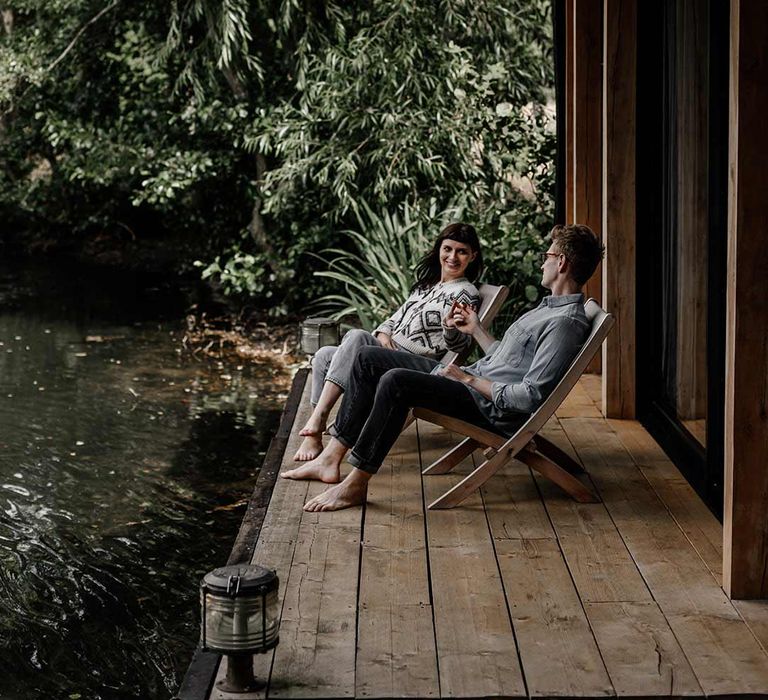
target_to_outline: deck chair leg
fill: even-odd
[[[444,474],[449,472],[482,444],[471,438],[465,438],[462,442],[423,470],[422,475],[429,475]]]
[[[576,475],[585,473],[584,468],[568,454],[554,443],[537,434],[534,440],[536,450],[546,457],[571,474]]]
[[[465,478],[428,506],[430,510],[451,508],[459,504],[480,487],[503,466],[512,458],[509,450],[501,450],[490,459],[484,462]]]
[[[543,455],[527,450],[523,450],[515,457],[558,485],[579,503],[600,503],[599,497],[568,472]]]

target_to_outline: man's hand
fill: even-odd
[[[382,347],[392,350],[396,350],[398,349],[392,340],[391,336],[379,330],[375,337],[378,340]]]
[[[443,325],[448,328],[454,328],[465,334],[472,334],[474,329],[479,325],[479,320],[475,311],[469,304],[454,301],[447,315],[443,321]]]
[[[455,364],[449,364],[437,370],[436,374],[462,383],[469,384],[473,376],[463,371]]]
[[[436,375],[448,378],[462,383],[473,388],[486,398],[492,401],[492,382],[486,379],[468,373],[463,371],[455,364],[451,364],[442,367],[436,371]]]

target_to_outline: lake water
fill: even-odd
[[[74,269],[27,268],[22,272],[0,268],[0,647],[4,667],[0,677],[0,697],[25,699],[168,698],[175,692],[198,639],[197,582],[207,570],[225,563],[270,438],[275,431],[286,392],[286,378],[267,365],[196,358],[180,346],[189,296],[133,276]]]

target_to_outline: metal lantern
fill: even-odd
[[[322,347],[330,345],[338,345],[339,341],[339,323],[333,319],[322,317],[307,318],[300,326],[300,346],[301,350],[304,354],[313,355]]]
[[[218,683],[219,687],[226,692],[250,692],[263,686],[254,680],[252,654],[264,653],[278,644],[279,615],[277,594],[279,581],[275,571],[256,565],[236,565],[218,568],[206,574],[200,585],[201,613],[201,645],[203,650],[217,652],[227,655],[227,677]]]

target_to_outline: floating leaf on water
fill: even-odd
[[[213,508],[213,511],[228,511],[236,509],[241,507],[247,503],[247,499],[242,499],[230,504],[217,506]]]

